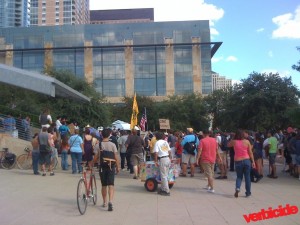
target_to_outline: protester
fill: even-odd
[[[50,171],[50,176],[53,176],[54,174],[53,169],[51,163],[51,140],[50,135],[47,130],[48,130],[47,125],[45,125],[42,127],[42,131],[39,133],[38,138],[40,154],[39,157],[39,161],[42,167],[42,172],[43,172],[42,176],[46,176],[46,166],[48,166],[48,170]]]
[[[78,168],[78,173],[82,173],[82,164],[81,166],[82,158],[83,153],[84,155],[83,141],[81,137],[79,135],[79,129],[75,129],[75,134],[70,137],[69,142],[72,162],[72,174],[76,174]]]
[[[69,140],[68,136],[66,135],[64,136],[63,137],[61,141],[61,166],[62,170],[68,170],[68,165],[69,167],[68,160],[68,151],[70,150],[70,146],[68,142]]]
[[[39,121],[42,127],[45,126],[48,128],[49,128],[52,123],[52,118],[50,114],[50,110],[48,109],[44,109],[42,113],[39,117]]]
[[[209,136],[210,134],[209,130],[204,130],[203,133],[204,137],[202,138],[198,147],[198,153],[197,155],[196,164],[199,165],[199,159],[200,161],[200,165],[201,165],[208,180],[207,189],[208,192],[213,193],[215,192],[213,183],[214,179],[214,167],[216,160],[216,155],[221,162],[223,160],[222,159],[219,153],[218,148],[218,144],[215,138]]]
[[[165,196],[170,196],[170,193],[168,181],[169,169],[171,161],[170,160],[171,154],[171,149],[167,141],[164,140],[165,136],[162,132],[157,132],[155,133],[156,139],[156,143],[154,147],[154,155],[155,153],[154,160],[156,166],[159,166],[160,175],[161,179],[161,187],[159,191],[158,190],[158,194]]]
[[[118,140],[118,141],[120,152],[121,163],[121,167],[122,171],[125,171],[126,170],[125,166],[126,152],[127,148],[126,150],[126,146],[125,144],[127,140],[128,136],[126,131],[125,130],[121,130],[120,133],[121,133],[121,137]],[[129,163],[127,160],[127,164]]]
[[[275,162],[277,153],[278,141],[276,137],[274,136],[275,132],[273,131],[269,131],[268,134],[268,149],[269,161],[269,165],[271,168],[271,173],[267,175],[269,178],[273,178],[275,179],[279,177],[276,174],[276,167]]]
[[[251,166],[255,168],[255,164],[251,148],[251,145],[249,141],[244,138],[244,132],[241,130],[237,130],[235,134],[234,139],[232,140],[228,143],[228,147],[233,147],[235,153],[234,157],[235,163],[235,168],[237,177],[236,179],[235,192],[234,196],[237,198],[240,191],[241,184],[243,179],[243,177],[245,177],[245,181],[246,197],[252,196],[251,195],[251,181],[250,176]]]
[[[111,134],[111,129],[104,129],[102,132],[103,139],[100,145],[99,151],[96,153],[95,158],[95,163],[100,158],[102,153],[103,155],[103,151],[109,151],[114,153],[114,156],[115,164],[109,166],[100,161],[100,166],[99,171],[102,187],[101,191],[103,200],[103,207],[107,207],[107,192],[108,194],[108,211],[113,211],[114,188],[114,184],[115,174],[119,172],[118,162],[117,149],[114,143],[110,142],[109,138]]]
[[[189,163],[191,170],[191,177],[194,177],[195,166],[196,160],[196,154],[199,143],[199,139],[198,138],[193,132],[193,128],[187,128],[187,134],[183,139],[181,143],[182,147],[183,146],[182,165],[182,174],[179,176],[186,177],[187,170],[187,166]],[[188,152],[187,145],[187,144],[195,142],[194,143],[195,145],[195,150],[194,148],[193,152]]]
[[[39,148],[38,133],[35,133],[32,139],[31,144],[32,144],[32,148],[33,148],[31,153],[32,155],[32,163],[33,171],[34,175],[40,175],[39,170],[38,172],[39,160],[40,151]]]
[[[131,156],[130,157],[130,161],[133,168],[134,175],[133,179],[138,179],[139,175],[139,173],[138,175],[140,165],[144,162],[144,158],[143,151],[144,141],[141,137],[137,135],[137,130],[133,129],[131,130],[132,134],[128,136],[128,138],[126,142],[126,146]]]

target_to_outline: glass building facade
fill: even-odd
[[[0,28],[5,27],[28,27],[30,24],[30,0],[0,0]]]
[[[200,21],[190,21],[114,24],[48,26],[24,28],[0,28],[0,62],[9,65],[28,70],[41,72],[47,67],[53,67],[57,69],[66,69],[71,71],[77,76],[85,79],[95,87],[97,91],[106,96],[113,102],[120,102],[124,96],[133,96],[135,92],[139,95],[149,96],[159,100],[171,95],[178,95],[192,93],[209,94],[212,90],[211,58],[222,42],[210,42],[209,20]]]

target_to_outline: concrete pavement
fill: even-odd
[[[46,177],[33,175],[31,170],[21,170],[17,169],[9,170],[0,169],[0,225],[33,225],[37,224],[50,225],[87,225],[91,224],[120,225],[207,225],[220,225],[224,224],[235,225],[247,224],[243,216],[259,212],[263,209],[267,210],[270,206],[274,209],[281,205],[285,206],[286,204],[295,205],[300,210],[300,181],[285,173],[279,172],[279,179],[272,179],[265,177],[258,183],[252,183],[252,197],[244,198],[244,181],[239,198],[234,198],[235,172],[229,172],[227,180],[215,180],[215,194],[209,193],[204,189],[207,183],[203,174],[198,173],[193,177],[178,178],[174,186],[171,190],[171,197],[159,196],[156,192],[150,193],[144,187],[144,183],[139,180],[134,180],[127,171],[122,171],[116,176],[115,185],[116,189],[113,212],[108,212],[106,208],[102,208],[101,186],[98,173],[97,175],[98,201],[96,206],[89,202],[85,216],[79,214],[76,202],[76,190],[80,174],[71,174],[71,171],[62,171],[57,168],[55,176],[49,176],[49,172]],[[254,222],[248,224],[283,224],[287,225],[300,224],[300,212],[292,215]],[[278,171],[282,171],[282,166],[278,166]]]

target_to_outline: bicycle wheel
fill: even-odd
[[[92,175],[91,182],[91,191],[93,200],[93,204],[96,205],[97,201],[97,188],[95,175]]]
[[[78,209],[81,215],[83,215],[85,213],[87,206],[87,190],[85,184],[84,179],[80,179],[78,183],[77,190],[77,203]]]
[[[23,155],[19,155],[17,158],[17,165],[19,169],[26,170],[32,168],[32,156],[31,156],[27,154],[21,154]]]
[[[15,166],[16,162],[16,158],[15,156],[11,158],[6,158],[5,156],[1,158],[1,167],[5,169],[11,169]]]

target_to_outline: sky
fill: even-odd
[[[212,59],[212,71],[224,76],[228,79],[232,79],[234,83],[240,81],[249,77],[252,72],[265,73],[277,73],[282,77],[291,77],[293,84],[300,88],[300,72],[292,69],[292,65],[297,64],[300,60],[300,53],[297,49],[300,45],[300,1],[296,0],[191,0],[99,0],[90,0],[90,10],[119,9],[144,8],[154,8],[154,22],[169,21],[210,20],[211,41],[216,42],[223,42],[222,44]]]

